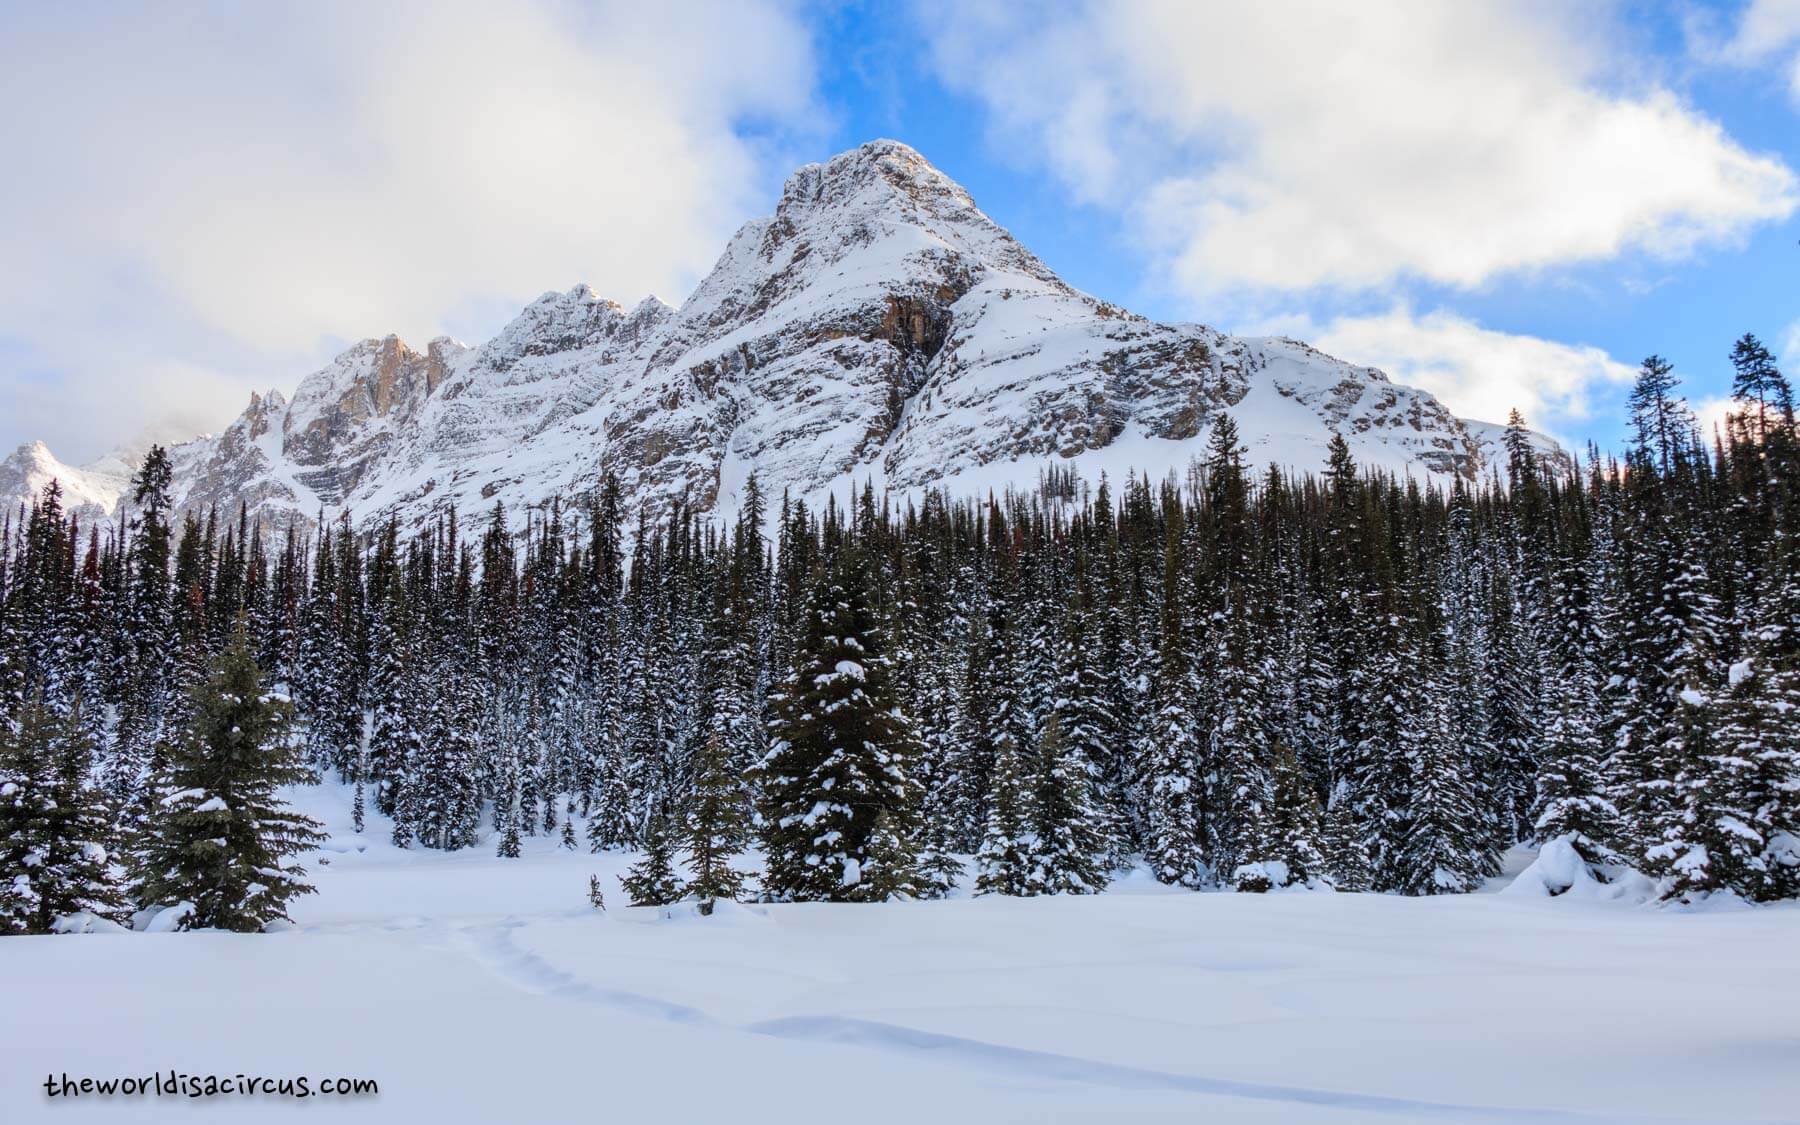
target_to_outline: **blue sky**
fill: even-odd
[[[103,5],[0,9],[0,97],[40,109],[0,120],[0,146],[26,157],[0,195],[0,444],[44,437],[66,461],[83,461],[149,427],[167,437],[225,424],[253,387],[285,389],[355,338],[395,331],[418,346],[436,333],[483,339],[538,293],[584,280],[626,304],[648,291],[679,302],[742,220],[768,211],[791,168],[882,135],[912,143],[1074,285],[1152,316],[1294,335],[1432,390],[1465,415],[1496,416],[1512,404],[1564,439],[1618,443],[1629,372],[1651,351],[1673,359],[1698,407],[1725,393],[1730,342],[1750,330],[1800,364],[1800,0],[1658,5],[1507,2],[1229,5],[791,4],[762,0],[657,13],[638,4],[543,2],[514,5],[200,5],[153,12]]]

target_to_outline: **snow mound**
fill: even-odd
[[[743,926],[761,926],[769,924],[767,910],[759,906],[723,900],[714,901],[711,915],[702,914],[699,901],[689,899],[665,906],[645,907],[627,907],[618,916],[624,920],[654,924],[698,924],[711,927],[728,928]]]
[[[1648,879],[1631,869],[1614,865],[1601,865],[1606,882],[1597,877],[1567,836],[1546,842],[1532,861],[1498,894],[1531,897],[1566,897],[1584,901],[1642,903],[1654,898],[1654,887]]]
[[[60,934],[122,934],[130,932],[126,927],[107,919],[86,911],[76,913],[58,918],[53,927],[54,932]]]
[[[143,921],[136,927],[146,933],[170,933],[180,930],[182,923],[194,910],[194,904],[190,902],[183,902],[174,906],[160,910],[146,918],[141,914],[137,917]]]

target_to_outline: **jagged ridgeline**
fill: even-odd
[[[582,493],[608,472],[618,479],[626,507],[664,521],[677,504],[729,519],[752,469],[769,497],[785,493],[813,507],[866,481],[917,499],[931,486],[969,495],[1029,484],[1047,462],[1096,480],[1101,470],[1163,473],[1200,455],[1209,420],[1229,409],[1243,433],[1251,462],[1314,471],[1333,432],[1344,434],[1361,464],[1471,481],[1501,463],[1498,426],[1458,419],[1432,396],[1289,340],[1236,338],[1200,325],[1159,324],[1073,289],[977,207],[967,192],[906,145],[881,140],[795,172],[771,216],[747,222],[678,310],[651,296],[625,307],[579,285],[535,300],[492,339],[473,348],[443,337],[418,348],[392,337],[362,341],[301,382],[290,399],[271,389],[223,431],[170,448],[175,517],[244,505],[273,526],[349,509],[366,531],[394,516],[411,533],[453,505],[466,514],[502,503],[516,524],[528,509]],[[117,520],[144,447],[124,449],[78,470],[35,443],[0,462],[0,502],[29,505],[55,477],[72,512]]]
[[[87,800],[142,807],[183,702],[241,628],[261,675],[294,703],[287,737],[320,775],[355,787],[371,826],[405,847],[518,851],[521,836],[547,833],[571,846],[644,850],[627,893],[639,901],[740,896],[863,901],[965,888],[1008,895],[1095,891],[1131,863],[1174,885],[1265,890],[1294,885],[1437,895],[1476,888],[1516,842],[1555,846],[1584,880],[1650,876],[1665,897],[1791,898],[1800,890],[1800,457],[1788,386],[1749,337],[1738,348],[1740,413],[1709,448],[1659,360],[1648,361],[1633,400],[1639,440],[1622,464],[1592,456],[1585,467],[1540,457],[1522,423],[1509,428],[1504,477],[1407,479],[1361,465],[1338,438],[1315,474],[1252,467],[1230,415],[1215,415],[1191,473],[1087,484],[1049,473],[1040,488],[975,499],[935,490],[897,501],[866,486],[847,504],[765,496],[753,477],[731,521],[679,507],[655,518],[607,474],[586,494],[513,524],[504,505],[408,530],[397,516],[362,531],[347,517],[318,529],[192,514],[171,528],[166,456],[154,452],[139,477],[144,503],[129,530],[102,535],[65,516],[53,486],[8,533],[0,578],[0,709],[77,716],[93,748]],[[754,845],[767,872],[749,888],[730,861]]]

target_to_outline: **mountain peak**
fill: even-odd
[[[804,165],[786,180],[776,221],[797,211],[807,211],[822,207],[835,209],[864,201],[865,193],[878,198],[901,200],[942,213],[972,212],[979,215],[971,195],[913,148],[899,141],[880,139],[836,155],[826,162]]]
[[[906,143],[881,138],[793,172],[772,216],[745,223],[698,287],[675,309],[650,296],[628,310],[583,284],[543,293],[489,340],[470,349],[440,336],[418,354],[394,336],[359,342],[301,383],[290,403],[269,394],[227,431],[175,450],[184,507],[247,502],[256,511],[308,519],[322,506],[348,508],[364,521],[394,512],[415,523],[447,504],[516,511],[588,489],[607,472],[617,474],[628,504],[657,518],[677,501],[724,515],[752,471],[768,490],[811,502],[871,478],[889,489],[997,489],[1034,478],[1045,463],[1079,474],[1176,471],[1201,452],[1207,429],[1229,409],[1255,459],[1305,471],[1323,464],[1327,437],[1344,434],[1359,461],[1399,471],[1474,476],[1494,458],[1489,431],[1464,425],[1431,396],[1288,340],[1231,338],[1201,325],[1161,325],[1074,290],[976,205],[970,194]],[[10,457],[0,478],[0,500],[28,499],[53,459],[41,448]],[[115,507],[133,459],[115,456],[102,472],[81,469],[102,512]]]

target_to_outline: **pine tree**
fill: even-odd
[[[1637,381],[1629,397],[1638,450],[1663,473],[1672,472],[1693,425],[1684,400],[1674,394],[1679,381],[1673,374],[1673,366],[1660,356],[1652,355],[1643,361]]]
[[[1145,821],[1145,857],[1154,876],[1161,882],[1197,888],[1207,883],[1210,871],[1202,851],[1205,826],[1204,749],[1199,738],[1200,720],[1194,708],[1199,692],[1188,648],[1185,608],[1190,598],[1182,562],[1180,509],[1172,506],[1165,530],[1158,666],[1151,698],[1154,710],[1140,755]]]
[[[682,886],[674,871],[674,843],[667,814],[659,810],[649,817],[645,826],[643,845],[644,853],[619,880],[632,906],[662,906],[674,903],[682,897]]]
[[[795,653],[794,670],[781,694],[772,699],[771,748],[752,774],[761,791],[763,835],[768,861],[765,889],[776,898],[871,902],[920,891],[909,834],[917,797],[907,771],[916,754],[916,740],[891,697],[887,664],[869,600],[870,570],[860,545],[846,544],[815,598],[810,624]],[[897,849],[880,856],[871,847],[878,820],[885,816],[884,831]]]
[[[685,897],[698,899],[702,914],[710,914],[714,900],[736,901],[743,893],[745,876],[731,865],[731,860],[742,850],[747,820],[740,775],[734,765],[728,730],[715,727],[702,743],[696,769],[695,787],[689,805],[684,834],[691,877],[682,890]]]
[[[120,637],[126,683],[120,695],[115,751],[108,770],[107,785],[116,798],[135,805],[147,775],[157,767],[153,749],[163,737],[166,714],[173,704],[171,657],[174,650],[170,575],[172,466],[163,448],[153,445],[133,482],[133,506],[137,514],[131,522]]]
[[[522,818],[520,769],[516,748],[509,744],[502,752],[503,759],[500,784],[495,807],[495,818],[499,841],[496,854],[501,858],[519,858],[522,845],[520,823]]]
[[[1106,866],[1108,849],[1105,828],[1108,822],[1095,799],[1093,777],[1087,760],[1068,742],[1060,715],[1053,712],[1046,720],[1038,740],[1029,786],[1030,866],[1026,887],[1031,894],[1085,894],[1101,892],[1107,884]]]
[[[977,735],[992,750],[987,772],[988,790],[981,803],[985,812],[975,858],[977,870],[976,894],[996,893],[1018,896],[1031,894],[1038,847],[1033,820],[1032,764],[1038,759],[1036,739],[1019,686],[1023,676],[1018,634],[1011,611],[1018,598],[1016,569],[1004,559],[999,591],[990,604],[987,623],[986,672],[979,680],[987,690],[984,725]]]
[[[1294,753],[1283,744],[1272,748],[1268,795],[1263,803],[1265,813],[1254,823],[1254,834],[1245,844],[1245,862],[1234,871],[1234,884],[1239,891],[1259,892],[1290,886],[1304,886],[1326,877],[1328,865],[1325,858],[1322,817],[1319,802]]]
[[[1663,898],[1686,900],[1748,883],[1745,867],[1759,863],[1764,841],[1750,829],[1750,763],[1714,743],[1720,717],[1720,687],[1717,666],[1719,628],[1710,578],[1697,537],[1685,535],[1673,574],[1664,588],[1656,625],[1665,633],[1667,655],[1658,671],[1667,716],[1653,729],[1654,776],[1648,784],[1666,795],[1657,805],[1655,818],[1643,830],[1647,871],[1660,880]]]
[[[107,845],[111,834],[110,811],[105,796],[88,782],[93,747],[76,699],[70,712],[60,717],[38,702],[27,706],[19,715],[17,726],[0,721],[0,871],[8,874],[0,886],[0,933],[48,934],[84,914],[120,922],[124,915],[119,883]]]
[[[189,726],[171,747],[156,785],[158,796],[135,854],[133,897],[140,903],[165,906],[192,904],[180,923],[183,929],[215,928],[252,933],[286,917],[291,899],[315,890],[304,881],[305,868],[285,862],[324,839],[316,822],[289,809],[279,798],[278,787],[312,781],[312,775],[297,762],[285,736],[287,703],[267,692],[241,628],[211,666],[208,679],[196,688]]]
[[[1800,896],[1800,526],[1780,529],[1770,543],[1762,595],[1756,609],[1743,658],[1730,668],[1726,717],[1718,734],[1718,752],[1732,763],[1734,775],[1740,775],[1739,762],[1747,763],[1754,775],[1741,778],[1750,787],[1748,829],[1761,837],[1765,847],[1757,862],[1746,864],[1755,872],[1742,892],[1763,902]],[[1800,518],[1800,509],[1789,509],[1788,520]]]
[[[1204,570],[1196,586],[1206,608],[1206,772],[1208,817],[1204,828],[1207,859],[1215,873],[1236,870],[1267,811],[1271,730],[1263,646],[1252,603],[1256,595],[1249,488],[1236,424],[1229,415],[1220,415],[1209,436],[1201,532],[1203,549],[1198,561]]]
[[[1119,720],[1110,707],[1111,695],[1106,675],[1096,660],[1100,654],[1096,596],[1084,554],[1078,552],[1074,565],[1075,587],[1064,616],[1061,632],[1057,693],[1051,706],[1071,762],[1088,776],[1081,801],[1092,804],[1103,867],[1123,867],[1131,836],[1123,789],[1113,784],[1126,773]]]
[[[1215,619],[1209,730],[1207,807],[1218,811],[1208,817],[1206,834],[1211,868],[1220,873],[1236,870],[1251,842],[1264,830],[1262,820],[1269,815],[1271,739],[1261,663],[1256,657],[1252,622],[1240,600],[1224,605]]]
[[[947,767],[943,810],[950,822],[944,826],[945,836],[963,851],[977,851],[987,831],[994,771],[997,759],[997,688],[993,644],[998,632],[1007,625],[994,606],[984,606],[971,614],[967,652],[960,680],[960,695],[950,742],[953,759]]]
[[[1320,845],[1327,879],[1337,891],[1359,893],[1371,890],[1373,885],[1372,866],[1366,841],[1361,829],[1360,817],[1354,806],[1347,780],[1335,787],[1322,818]]]
[[[1407,750],[1412,763],[1409,816],[1396,860],[1397,890],[1412,895],[1463,893],[1475,889],[1485,873],[1479,829],[1481,821],[1473,795],[1467,760],[1449,734],[1441,705],[1423,701],[1428,725]]]
[[[1551,648],[1554,674],[1546,679],[1544,749],[1535,781],[1532,832],[1536,841],[1566,840],[1596,874],[1600,864],[1613,860],[1620,831],[1618,810],[1605,791],[1605,749],[1599,729],[1600,695],[1595,659],[1599,649],[1588,570],[1570,547],[1560,570],[1551,609],[1554,633]]]
[[[1753,415],[1758,443],[1767,443],[1772,421],[1778,427],[1784,422],[1791,426],[1794,416],[1793,389],[1777,366],[1775,357],[1753,334],[1746,334],[1735,343],[1730,359],[1734,369],[1732,396],[1749,407],[1754,404]]]
[[[991,791],[982,839],[975,857],[978,872],[975,887],[977,895],[993,893],[1021,896],[1031,893],[1035,841],[1029,835],[1028,819],[1031,803],[1028,785],[1026,752],[1011,725],[1002,725],[996,735]]]

